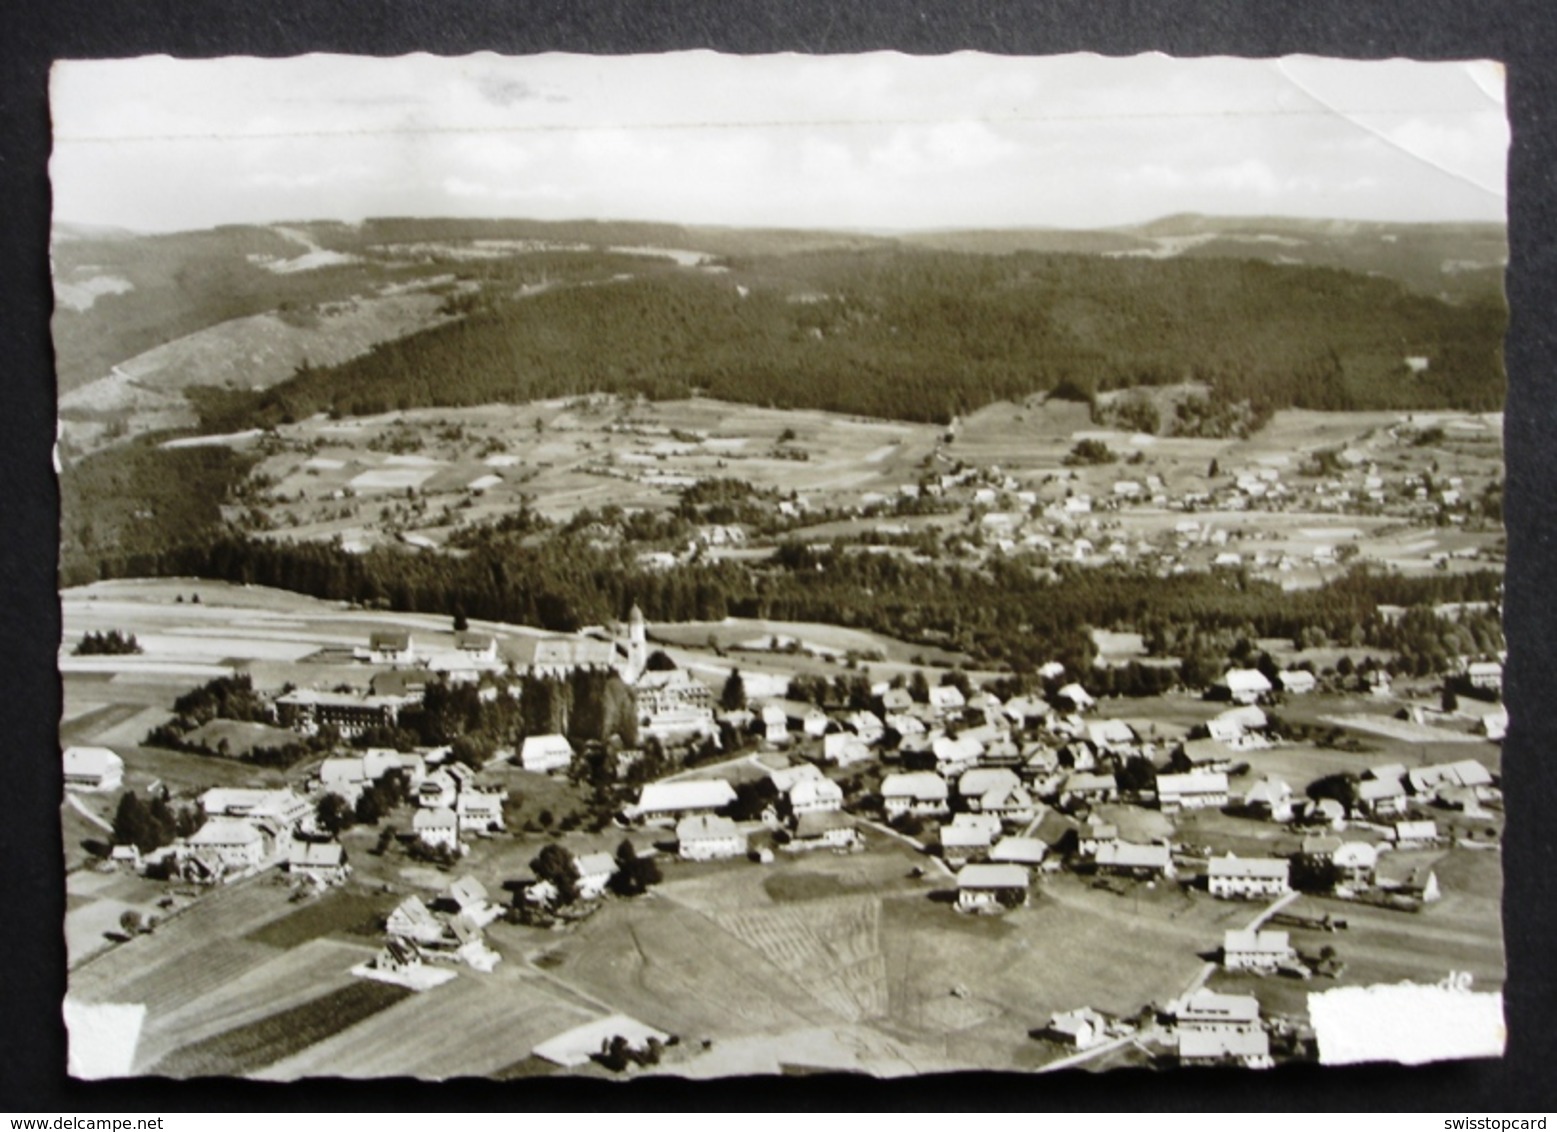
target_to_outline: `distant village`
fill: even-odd
[[[650,644],[649,628],[636,606],[624,626],[526,641],[518,658],[491,632],[461,628],[430,646],[410,630],[374,632],[353,656],[372,673],[369,691],[289,687],[269,698],[273,724],[324,745],[322,757],[299,764],[286,787],[216,786],[199,793],[175,838],[149,849],[118,841],[102,866],[204,887],[271,872],[304,898],[345,882],[354,867],[337,833],[344,815],[376,820],[397,810],[408,817],[385,835],[449,874],[440,898],[406,897],[383,921],[380,953],[353,973],[423,992],[448,981],[456,965],[486,973],[501,959],[483,932],[499,916],[563,929],[602,901],[631,898],[660,880],[659,860],[685,868],[768,867],[795,854],[864,852],[867,837],[892,838],[922,854],[924,874],[945,884],[948,916],[996,916],[1042,897],[1045,878],[1067,873],[1121,894],[1172,885],[1210,900],[1249,902],[1249,923],[1207,943],[1221,969],[1305,980],[1337,976],[1344,959],[1294,947],[1288,928],[1336,929],[1283,911],[1299,891],[1409,912],[1440,899],[1438,877],[1405,850],[1454,844],[1493,848],[1502,825],[1499,780],[1477,759],[1390,765],[1303,782],[1260,771],[1261,758],[1289,741],[1278,728],[1280,705],[1323,690],[1312,668],[1230,668],[1203,694],[1217,710],[1197,726],[1101,716],[1081,677],[1055,662],[1039,671],[1043,692],[1002,698],[958,672],[872,683],[846,700],[808,694],[780,676],[730,666],[723,682],[680,666]],[[588,852],[543,845],[528,876],[475,876],[460,861],[479,840],[527,835],[508,826],[509,787],[493,784],[495,767],[577,780],[592,748],[600,766],[601,742],[530,733],[480,766],[455,758],[450,746],[403,750],[356,745],[421,704],[430,684],[473,686],[482,702],[520,695],[519,676],[565,679],[578,672],[605,672],[629,691],[640,749],[608,748],[609,776],[624,781],[652,744],[659,774],[633,787]],[[1269,1065],[1306,1048],[1289,1020],[1262,1018],[1258,998],[1195,988],[1134,1018],[1105,1015],[1088,1004],[1033,1022],[1034,1031],[1077,1051],[1141,1041],[1189,1064]],[[1290,832],[1300,847],[1279,855],[1241,856],[1213,851],[1180,829],[1197,812],[1218,812]],[[125,762],[104,746],[64,749],[66,789],[86,793],[121,790]],[[1494,742],[1504,734],[1500,663],[1467,658],[1457,681],[1486,700],[1472,729]],[[1400,709],[1400,726],[1424,728],[1444,711],[1418,702]],[[1283,491],[1277,477],[1255,477],[1235,488],[1265,496]],[[1380,668],[1362,694],[1389,695],[1388,676]],[[757,652],[783,645],[771,639],[748,643]]]

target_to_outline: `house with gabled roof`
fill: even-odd
[[[999,912],[1024,905],[1027,900],[1029,876],[1025,867],[1013,864],[970,864],[961,869],[957,876],[957,909],[966,912]]]
[[[386,919],[386,930],[389,936],[412,940],[418,943],[432,945],[444,940],[446,932],[443,922],[436,917],[418,896],[409,896],[397,906]]]
[[[1280,896],[1290,891],[1290,866],[1288,861],[1279,858],[1239,857],[1230,854],[1224,857],[1212,857],[1208,863],[1207,872],[1208,888],[1212,896],[1223,899],[1259,899]]]
[[[1028,867],[1037,867],[1042,865],[1048,854],[1048,847],[1044,841],[1036,837],[1004,836],[991,847],[988,854],[988,860],[992,863],[1003,863],[1016,864]]]
[[[881,785],[881,796],[885,813],[890,818],[909,813],[922,816],[943,815],[949,812],[948,800],[949,790],[946,779],[931,770],[888,774]]]
[[[958,813],[952,822],[941,827],[940,840],[943,858],[953,864],[959,864],[968,860],[983,857],[1001,832],[1001,824],[998,817],[984,814]]]
[[[441,847],[457,851],[459,847],[459,818],[453,809],[445,807],[433,808],[420,808],[413,814],[413,832],[418,840],[429,847]]]
[[[1202,987],[1170,1005],[1169,1011],[1180,1034],[1190,1032],[1213,1033],[1254,1033],[1261,1031],[1261,1014],[1259,1000],[1252,994],[1229,994],[1219,993]]]
[[[1252,784],[1245,794],[1243,802],[1245,810],[1252,814],[1280,823],[1291,822],[1293,815],[1293,792],[1290,786],[1282,779],[1267,776]]]
[[[840,811],[814,811],[799,815],[788,848],[794,851],[828,848],[838,850],[850,848],[860,843],[861,838],[853,817]]]
[[[687,779],[650,783],[641,788],[638,802],[626,812],[630,818],[647,822],[666,821],[693,814],[710,814],[729,805],[736,800],[736,793],[732,785],[724,779]]]
[[[747,835],[731,819],[711,814],[699,814],[682,818],[675,826],[679,857],[686,860],[708,860],[744,856],[748,850]]]
[[[578,877],[576,885],[580,897],[584,899],[598,899],[605,893],[611,880],[619,870],[615,857],[608,852],[598,851],[574,856]]]
[[[1170,878],[1176,875],[1170,848],[1167,844],[1139,844],[1121,841],[1099,842],[1094,858],[1098,874],[1151,879],[1161,876]]]
[[[1227,744],[1215,739],[1204,738],[1184,741],[1172,757],[1172,763],[1175,769],[1182,772],[1228,773],[1237,760],[1237,753]]]
[[[1059,792],[1060,804],[1068,806],[1082,804],[1089,805],[1117,801],[1119,793],[1116,776],[1112,774],[1073,773],[1065,781]]]
[[[534,773],[549,773],[568,769],[575,753],[568,739],[560,734],[553,733],[542,735],[525,736],[520,749],[520,763],[524,770]]]
[[[1228,802],[1228,775],[1224,772],[1195,771],[1177,774],[1159,774],[1156,779],[1159,808],[1165,813],[1225,806]]]
[[[1230,929],[1225,932],[1222,950],[1223,964],[1228,970],[1249,970],[1267,973],[1275,972],[1279,967],[1294,960],[1297,954],[1290,944],[1289,932],[1284,931],[1252,929]]]
[[[1213,687],[1213,691],[1236,703],[1247,704],[1254,704],[1263,696],[1273,691],[1270,680],[1258,669],[1234,669],[1227,670]]]
[[[1269,1035],[1263,1030],[1243,1032],[1213,1032],[1190,1030],[1178,1034],[1178,1052],[1180,1064],[1184,1066],[1207,1066],[1233,1064],[1255,1069],[1272,1067],[1274,1062],[1270,1054]]]
[[[1375,819],[1399,815],[1407,811],[1408,799],[1405,785],[1400,779],[1376,778],[1365,778],[1357,783],[1357,793],[1358,807]]]
[[[310,880],[317,884],[334,884],[343,882],[350,870],[344,848],[338,841],[294,841],[289,846],[286,864],[288,874]]]
[[[843,790],[839,784],[825,777],[818,776],[797,782],[787,791],[792,814],[841,810],[843,806]]]
[[[1107,1018],[1089,1006],[1054,1014],[1045,1028],[1045,1034],[1054,1040],[1080,1050],[1088,1049],[1101,1044],[1107,1040]]]

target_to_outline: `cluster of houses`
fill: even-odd
[[[1273,1067],[1270,1030],[1254,995],[1220,993],[1201,987],[1173,1001],[1154,1018],[1156,1025],[1150,1031],[1128,1020],[1111,1017],[1088,1006],[1053,1014],[1041,1036],[1081,1052],[1144,1037],[1168,1048],[1183,1066],[1234,1065],[1256,1069]]]
[[[490,973],[502,957],[485,942],[483,929],[501,915],[501,908],[490,900],[487,890],[475,877],[464,876],[451,883],[431,906],[418,896],[407,897],[385,917],[385,943],[376,957],[353,972],[363,976],[423,990],[452,976],[446,969],[428,968],[433,964],[462,964],[482,973]]]

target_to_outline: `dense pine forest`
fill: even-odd
[[[1497,409],[1504,398],[1500,347],[1507,314],[1501,300],[1489,298],[1455,305],[1411,292],[1396,282],[1331,269],[1281,266],[1250,260],[1155,260],[1027,253],[999,256],[889,249],[820,252],[730,261],[728,272],[659,271],[521,295],[486,288],[462,320],[390,342],[340,366],[308,369],[269,391],[202,399],[203,426],[216,429],[279,424],[321,411],[354,416],[415,407],[515,402],[600,391],[665,399],[700,393],[732,401],[942,422],[989,403],[1065,386],[1093,391],[1194,380],[1210,383],[1215,398],[1274,408],[1341,410],[1407,408]],[[1427,372],[1412,374],[1407,356],[1431,358]]]

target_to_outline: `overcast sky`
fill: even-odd
[[[697,52],[636,57],[536,56],[178,60],[166,58],[58,63],[52,79],[55,153],[51,163],[56,219],[172,231],[232,222],[408,216],[646,219],[705,224],[882,229],[1118,225],[1184,211],[1391,220],[1504,219],[1508,135],[1501,68],[1491,63],[1356,62],[1295,56],[1279,60],[898,55],[737,57]]]

